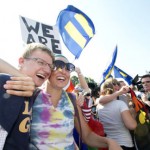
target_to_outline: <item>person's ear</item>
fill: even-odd
[[[22,57],[20,57],[18,61],[19,62],[19,66],[17,67],[21,68],[21,67],[24,63],[24,58]]]

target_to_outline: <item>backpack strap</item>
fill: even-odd
[[[34,92],[33,93],[32,97],[33,103],[34,103],[37,97],[41,90],[40,88],[36,88]]]
[[[75,111],[75,115],[77,118],[79,123],[80,131],[79,144],[79,149],[81,149],[81,142],[82,136],[81,123],[78,110],[76,102],[76,96],[72,93],[68,93],[68,95],[74,107]]]

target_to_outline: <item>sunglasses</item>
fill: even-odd
[[[54,69],[52,70],[58,70],[59,68],[63,69],[64,68],[68,71],[70,72],[75,71],[75,66],[71,63],[66,63],[60,60],[55,60],[54,63]]]

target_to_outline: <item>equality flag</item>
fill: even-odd
[[[59,31],[64,43],[68,49],[75,57],[75,59],[79,58],[80,55],[82,51],[94,35],[95,33],[95,28],[93,23],[91,19],[84,13],[80,10],[71,5],[68,5],[68,7],[60,12],[57,19],[57,24]]]
[[[118,49],[116,45],[116,48],[115,48],[110,60],[110,64],[109,62],[108,65],[104,71],[102,76],[102,80],[100,84],[100,85],[107,79],[112,76],[111,74],[116,60],[117,54]]]
[[[113,69],[114,71],[114,77],[117,78],[123,78],[130,86],[132,83],[133,78],[125,72],[116,66],[115,65]]]

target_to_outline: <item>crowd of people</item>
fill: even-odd
[[[145,146],[145,149],[140,149],[134,138],[134,132],[138,125],[136,118],[137,117],[137,113],[134,108],[134,104],[129,91],[134,88],[122,81],[112,78],[107,79],[101,86],[94,86],[94,88],[88,83],[86,81],[84,76],[79,68],[70,63],[66,57],[61,54],[53,54],[51,50],[46,46],[40,43],[32,43],[27,45],[23,54],[19,59],[19,69],[16,69],[4,60],[0,58],[0,85],[1,89],[0,98],[0,150],[55,150],[53,149],[73,150],[77,149],[84,150],[147,150],[150,148]],[[141,77],[141,83],[144,89],[142,92],[139,92],[137,97],[140,102],[145,105],[149,115],[150,99],[150,74],[146,74]],[[80,82],[71,92],[71,98],[66,88],[71,79],[70,74],[75,71]],[[76,103],[74,103],[69,99],[74,99]]]

